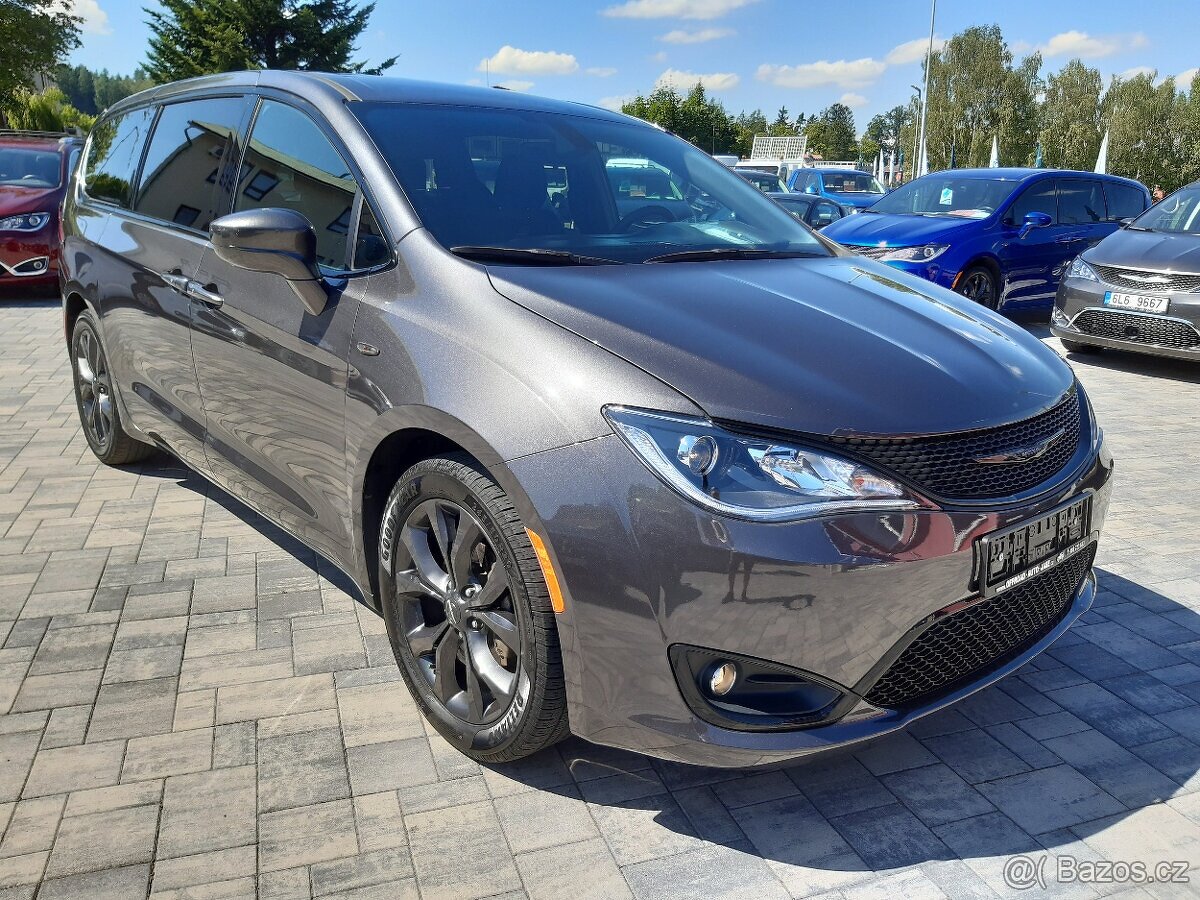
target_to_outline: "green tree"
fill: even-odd
[[[1172,77],[1155,86],[1156,73],[1147,73],[1123,80],[1114,78],[1101,103],[1101,124],[1110,134],[1107,168],[1109,172],[1133,178],[1148,186],[1159,185],[1168,191],[1178,187],[1184,182],[1181,174],[1186,165],[1184,126],[1187,118],[1188,106],[1187,98],[1177,93]]]
[[[699,82],[691,88],[686,97],[681,97],[675,89],[666,85],[660,85],[647,97],[639,96],[622,107],[623,112],[653,123],[684,138],[706,152],[725,153],[737,152],[739,145],[739,130],[735,121],[731,119],[720,102],[708,97],[705,88]]]
[[[81,65],[71,67],[62,66],[55,72],[54,79],[58,87],[62,89],[72,106],[85,113],[95,115],[127,96],[150,87],[154,84],[142,68],[136,69],[131,76],[112,75],[106,70],[93,71]]]
[[[366,27],[375,3],[358,6],[351,0],[162,0],[162,10],[146,8],[152,33],[146,71],[157,83],[225,71],[259,68],[378,73],[394,64],[395,56],[373,68],[351,60],[357,40]]]
[[[767,133],[773,136],[788,136],[798,134],[794,125],[789,119],[789,114],[786,107],[781,107],[778,112],[776,118],[767,131]]]
[[[826,160],[849,160],[857,158],[859,150],[853,113],[849,107],[840,103],[834,103],[822,111],[807,123],[805,133],[808,139],[808,150],[820,153]]]
[[[757,109],[749,113],[742,112],[735,118],[734,123],[736,134],[736,142],[734,150],[739,156],[749,157],[752,151],[754,136],[768,133],[768,122],[761,110]]]
[[[1102,137],[1100,118],[1103,83],[1099,70],[1086,66],[1077,58],[1066,64],[1061,70],[1048,76],[1044,100],[1041,107],[1039,139],[1042,145],[1044,164],[1048,167],[1087,170],[1094,166]]]
[[[0,0],[0,47],[4,47],[4,58],[0,65],[0,121],[19,92],[33,85],[37,77],[48,75],[79,43],[78,31],[81,19],[66,10],[70,8],[57,0]]]
[[[43,92],[23,90],[17,93],[5,111],[11,127],[23,130],[62,132],[74,128],[87,132],[95,122],[95,116],[84,113],[72,106],[63,91],[54,86]]]

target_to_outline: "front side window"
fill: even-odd
[[[1023,224],[1026,215],[1035,212],[1050,216],[1051,224],[1058,223],[1058,209],[1055,183],[1048,178],[1025,188],[1013,203],[1006,218],[1007,223],[1019,227]]]
[[[155,125],[144,163],[135,207],[138,212],[163,220],[205,231],[214,217],[220,214],[215,207],[220,195],[216,187],[223,162],[233,146],[248,102],[244,97],[194,100],[164,106]]]
[[[799,223],[737,174],[683,140],[648,126],[576,114],[535,110],[396,103],[358,103],[351,106],[379,148],[423,224],[444,247],[560,251],[610,262],[639,263],[663,255],[734,248],[802,255],[828,256],[830,252]],[[770,175],[772,190],[781,190],[777,176]]]
[[[93,128],[88,147],[84,184],[84,188],[90,197],[120,206],[127,209],[131,207],[133,185],[153,117],[153,108],[140,108],[102,121]]]
[[[1139,216],[1146,209],[1146,197],[1142,190],[1132,185],[1115,182],[1105,182],[1104,187],[1106,195],[1109,217],[1114,220],[1119,220]]]
[[[271,100],[264,100],[258,112],[237,181],[235,211],[266,208],[283,208],[295,210],[307,218],[315,231],[318,261],[326,269],[341,271],[346,269],[350,221],[357,185],[345,161],[311,118],[293,107]]]
[[[1192,185],[1183,188],[1170,195],[1135,219],[1130,228],[1166,233],[1200,235],[1200,185]]]
[[[1058,187],[1059,220],[1061,224],[1093,224],[1107,220],[1107,212],[1101,183],[1096,180],[1072,179],[1059,179]]]
[[[59,153],[53,149],[32,148],[12,146],[0,146],[0,186],[12,186],[44,189],[58,187],[61,182],[62,159]]]
[[[939,173],[921,177],[902,186],[883,197],[868,209],[871,213],[920,215],[927,216],[948,216],[975,219],[986,218],[1007,200],[1016,186],[1015,182],[998,179],[968,178]]]

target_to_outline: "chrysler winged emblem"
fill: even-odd
[[[1128,280],[1144,284],[1164,284],[1169,282],[1170,278],[1165,275],[1158,275],[1148,273],[1144,274],[1128,272],[1122,275]]]
[[[1066,427],[1058,429],[1047,437],[1037,442],[1027,445],[1009,448],[989,455],[975,458],[975,462],[981,464],[1011,464],[1028,462],[1039,458],[1044,455],[1060,440],[1066,435]]]

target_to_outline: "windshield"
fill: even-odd
[[[0,148],[0,185],[14,185],[35,188],[56,188],[61,182],[61,157],[56,151],[6,146]]]
[[[878,180],[867,173],[853,172],[827,173],[821,176],[824,189],[831,193],[855,193],[884,194],[885,190]]]
[[[1186,187],[1172,194],[1135,219],[1130,227],[1147,229],[1159,232],[1179,234],[1200,234],[1200,185]]]
[[[765,193],[774,192],[778,193],[787,192],[787,188],[779,177],[774,174],[742,169],[736,171],[739,175],[759,190]]]
[[[949,173],[940,173],[921,177],[898,188],[875,203],[869,210],[874,213],[961,217],[975,219],[984,218],[993,213],[1019,186],[1019,182],[994,179],[956,177]]]
[[[681,139],[649,126],[554,112],[398,103],[358,103],[351,106],[379,147],[420,218],[444,248],[504,248],[511,251],[546,251],[613,262],[638,263],[673,253],[722,249],[757,250],[827,256],[832,254],[798,222],[723,165]],[[522,254],[508,253],[514,264]]]

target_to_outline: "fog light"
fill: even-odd
[[[710,674],[708,686],[711,693],[716,696],[724,696],[733,688],[737,678],[737,669],[732,663],[724,662],[716,667]]]
[[[718,452],[717,444],[711,436],[705,435],[701,436],[685,435],[680,441],[677,452],[677,459],[696,475],[703,476],[711,472],[717,460]]]
[[[1070,319],[1064,312],[1056,308],[1052,312],[1051,319],[1053,324],[1062,327],[1067,327],[1070,323]]]

